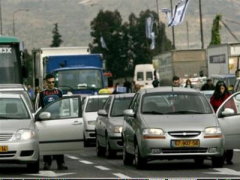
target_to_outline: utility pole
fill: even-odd
[[[1,0],[0,1],[0,35],[2,35],[3,34],[2,29],[3,29],[2,26],[2,11]]]
[[[172,28],[172,38],[173,44],[172,48],[175,49],[175,30],[173,25]],[[171,18],[173,15],[173,5],[172,0],[170,0],[171,8]]]
[[[186,21],[186,25],[187,33],[187,47],[189,50],[189,28],[188,21]]]
[[[201,4],[201,0],[199,0],[199,11],[200,23],[200,27],[201,41],[201,49],[204,49],[204,42],[203,31],[202,18],[202,13]]]

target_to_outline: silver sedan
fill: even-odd
[[[132,164],[134,159],[136,167],[140,168],[144,167],[149,160],[160,159],[194,159],[197,164],[202,164],[206,158],[211,158],[213,167],[222,167],[224,160],[224,137],[222,129],[216,115],[213,110],[210,104],[204,95],[198,91],[192,89],[167,87],[159,87],[161,88],[148,89],[139,91],[135,96],[131,104],[129,109],[124,111],[123,140],[123,161],[125,165]]]
[[[96,145],[97,155],[100,156],[105,155],[110,158],[115,156],[117,152],[122,150],[122,136],[121,136],[123,121],[123,111],[128,108],[134,94],[130,93],[131,94],[118,94],[110,96],[102,109],[98,111],[98,117],[96,123]]]

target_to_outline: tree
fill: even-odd
[[[50,46],[51,47],[59,47],[63,41],[61,38],[62,37],[58,30],[58,23],[56,23],[55,22],[54,27],[52,31],[53,36],[52,43]]]
[[[215,19],[213,21],[212,29],[211,40],[210,45],[214,45],[221,44],[221,43],[220,28],[221,30],[220,22],[222,18],[222,16],[220,15],[216,15]]]
[[[153,11],[147,10],[140,13],[139,17],[137,17],[133,14],[134,13],[130,14],[128,22],[122,23],[122,19],[120,14],[117,10],[113,12],[100,10],[97,16],[91,23],[91,36],[93,37],[93,41],[89,45],[90,49],[92,53],[102,53],[104,58],[106,61],[106,67],[108,71],[112,72],[114,78],[121,78],[133,75],[134,68],[136,64],[141,64],[152,63],[152,57],[158,54],[167,50],[171,49],[171,42],[167,39],[165,31],[165,26],[162,22],[158,24],[158,18],[157,14]],[[156,44],[155,49],[150,49],[151,39],[146,38],[145,31],[145,24],[146,18],[150,16],[153,16],[154,22],[154,26],[153,30],[156,35]]]

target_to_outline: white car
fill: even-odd
[[[0,111],[0,120],[1,124],[0,129],[0,163],[12,163],[10,162],[18,163],[22,163],[27,164],[27,168],[28,172],[35,173],[39,172],[39,142],[38,131],[34,123],[34,118],[28,105],[23,95],[15,94],[4,94],[0,93],[0,104],[1,102]]]
[[[0,120],[1,124],[0,129],[0,163],[25,163],[29,172],[36,173],[39,171],[39,155],[54,155],[75,152],[79,152],[83,139],[83,129],[82,108],[81,96],[74,96],[64,97],[49,104],[45,107],[41,109],[35,114],[35,119],[23,95],[15,94],[0,94]]]
[[[83,112],[84,130],[83,136],[84,140],[84,147],[88,147],[89,146],[91,142],[95,142],[96,138],[95,129],[95,125],[98,114],[97,113],[100,108],[101,110],[106,100],[108,99],[109,95],[91,95],[93,96],[88,96],[84,99]]]

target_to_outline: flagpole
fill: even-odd
[[[172,48],[175,49],[175,30],[173,25],[172,28],[172,38],[173,44]],[[170,0],[171,8],[171,17],[173,17],[173,5],[172,0]]]
[[[204,49],[204,44],[203,31],[202,16],[202,15],[201,0],[199,0],[199,11],[200,23],[200,27],[201,41],[201,49]]]
[[[2,28],[3,30],[2,25],[2,11],[1,0],[0,1],[0,35],[2,35]]]

